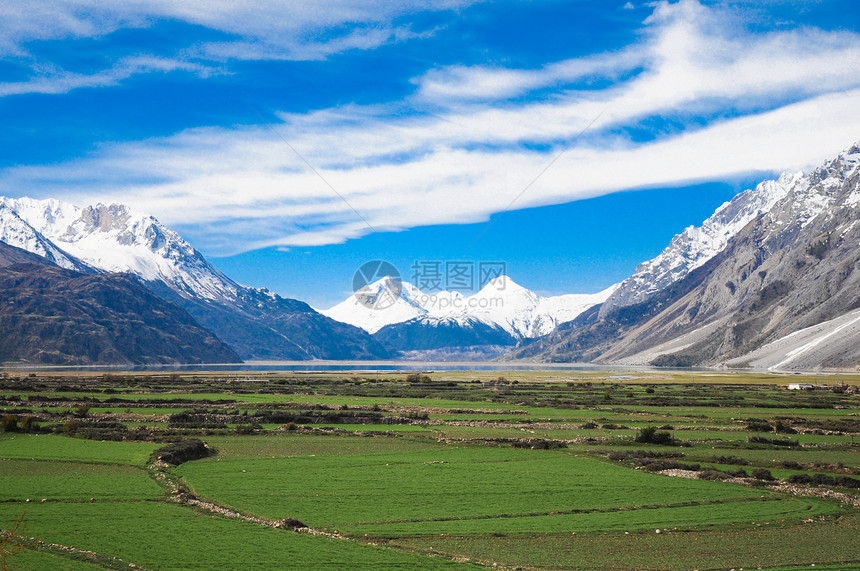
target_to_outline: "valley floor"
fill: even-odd
[[[851,569],[860,566],[860,419],[860,375],[793,375],[549,370],[496,372],[362,373],[119,374],[5,375],[0,386],[0,529],[0,567],[12,569],[269,569],[489,567],[515,569],[665,569],[796,568]],[[789,382],[814,385],[808,390],[787,390]]]

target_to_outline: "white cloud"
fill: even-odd
[[[469,4],[475,0],[379,0],[372,2],[356,0],[293,0],[286,2],[275,0],[250,0],[239,2],[228,0],[68,0],[47,2],[40,0],[5,0],[0,6],[0,54],[23,54],[29,41],[101,37],[122,28],[147,27],[157,20],[172,19],[229,34],[232,40],[204,45],[201,53],[213,56],[249,59],[295,59],[316,58],[347,49],[371,49],[398,37],[403,38],[410,32],[392,25],[392,21],[402,15],[424,11],[456,10]]]
[[[600,118],[579,144],[567,151],[514,206],[521,207],[564,202],[629,188],[714,179],[742,173],[803,168],[860,139],[860,38],[853,34],[808,30],[749,35],[718,11],[685,1],[657,6],[640,42],[620,52],[549,64],[535,71],[456,67],[420,76],[414,99],[394,105],[339,107],[302,115],[282,114],[274,128],[348,200],[347,206],[267,126],[197,128],[167,138],[105,147],[95,156],[69,164],[11,169],[0,174],[0,192],[17,194],[37,188],[45,195],[63,195],[81,202],[117,200],[151,212],[168,223],[190,229],[196,243],[213,253],[228,253],[268,245],[299,246],[337,243],[371,231],[351,206],[375,229],[399,229],[430,224],[477,222],[503,210],[567,143],[602,111]],[[672,120],[666,134],[646,143],[635,143],[623,133],[645,121]],[[576,90],[576,82],[593,75],[617,79],[605,89]],[[508,98],[560,84],[568,87],[525,104]],[[414,113],[429,104],[435,113]],[[702,126],[699,117],[713,117]]]
[[[218,72],[214,68],[196,63],[160,57],[139,55],[122,59],[109,69],[90,74],[75,73],[57,69],[48,66],[37,68],[35,76],[25,81],[0,83],[0,97],[32,93],[53,94],[66,93],[75,89],[101,87],[116,85],[129,77],[145,73],[167,73],[177,71],[189,72],[205,77]]]

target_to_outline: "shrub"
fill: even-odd
[[[18,417],[14,415],[7,415],[0,418],[0,431],[5,432],[16,432],[18,429]]]
[[[540,439],[528,439],[524,440],[519,440],[512,443],[515,448],[525,448],[539,450],[546,450],[563,449],[569,447],[566,443],[561,441]]]
[[[752,477],[758,480],[767,481],[771,481],[775,480],[775,479],[770,470],[762,468],[755,468],[752,473]]]
[[[703,480],[725,480],[732,476],[729,474],[716,470],[710,469],[698,473],[697,478]]]
[[[203,458],[214,454],[214,451],[207,446],[204,442],[198,439],[185,439],[162,447],[154,451],[153,456],[169,464],[176,465],[192,460]]]
[[[648,394],[653,394],[655,393],[655,389],[651,387],[649,387],[645,389],[645,392]]]
[[[777,433],[790,434],[796,434],[797,430],[792,427],[788,424],[781,421],[777,421],[775,425],[775,430]]]
[[[720,464],[746,465],[751,463],[746,459],[731,455],[727,456],[718,456],[714,457],[714,462]]]
[[[640,429],[635,439],[636,442],[645,443],[664,445],[672,445],[676,443],[670,432],[658,430],[656,427],[645,427]]]
[[[653,459],[674,458],[683,457],[684,453],[673,451],[634,450],[623,450],[621,451],[612,451],[607,453],[609,460],[626,460]]]
[[[764,421],[752,421],[747,425],[746,429],[753,432],[772,432],[774,428],[770,424]]]
[[[39,424],[35,422],[33,416],[26,416],[21,419],[20,424],[19,430],[22,432],[39,432],[40,428]]]
[[[753,435],[749,437],[749,442],[753,443],[766,444],[780,446],[799,446],[799,441],[795,440],[785,439],[769,438],[761,437]]]
[[[701,465],[696,463],[692,464],[683,463],[671,460],[653,460],[645,458],[641,458],[636,461],[647,471],[652,472],[658,472],[666,470],[675,469],[693,471],[697,472],[701,470]]]
[[[794,474],[788,478],[788,483],[801,484],[810,484],[820,486],[840,487],[854,489],[860,488],[860,480],[844,476],[835,477],[824,474],[815,474],[811,476],[808,474]]]

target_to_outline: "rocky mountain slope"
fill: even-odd
[[[62,268],[35,254],[0,243],[0,331],[0,362],[16,362],[32,364],[73,365],[113,364],[118,365],[182,363],[230,363],[239,361],[239,356],[211,333],[198,325],[185,311],[153,294],[132,276],[120,274],[86,274]]]
[[[801,177],[803,173],[785,173],[777,180],[764,181],[752,189],[744,191],[722,205],[699,227],[690,226],[674,237],[664,251],[656,257],[639,265],[633,275],[622,282],[603,304],[600,315],[605,316],[613,309],[642,302],[680,279],[712,258],[725,248],[729,240],[761,213],[769,211],[778,201],[785,197],[789,190]]]
[[[357,359],[386,357],[390,354],[363,330],[337,322],[318,313],[305,303],[281,297],[265,290],[241,286],[219,271],[177,233],[161,224],[154,217],[137,215],[122,205],[98,205],[82,208],[55,200],[45,200],[0,198],[0,240],[42,256],[65,268],[89,273],[126,272],[136,276],[158,295],[184,308],[200,323],[237,351],[243,359]]]
[[[851,368],[860,364],[860,333],[852,316],[860,304],[860,146],[855,145],[806,176],[783,176],[777,184],[786,186],[787,192],[730,238],[721,251],[667,287],[650,294],[645,301],[589,313],[515,354],[520,358],[626,364],[763,366],[782,369]]]

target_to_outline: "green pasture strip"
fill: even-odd
[[[25,549],[9,557],[8,561],[9,569],[17,571],[92,571],[105,568],[98,564],[81,559],[77,559],[44,550],[32,549]]]
[[[341,526],[338,531],[359,536],[366,534],[376,537],[394,537],[447,534],[458,535],[503,533],[507,534],[570,533],[593,533],[630,532],[668,528],[686,530],[733,523],[775,522],[787,519],[797,519],[837,513],[841,510],[835,503],[806,498],[790,498],[765,500],[729,501],[691,506],[683,505],[666,507],[623,509],[618,511],[546,515],[515,515],[507,517],[441,521],[433,521]]]
[[[552,451],[537,451],[508,448],[435,446],[427,445],[422,451],[370,452],[359,455],[329,455],[265,458],[211,458],[182,465],[176,470],[200,495],[246,511],[272,518],[295,517],[314,527],[333,527],[364,522],[479,516],[593,509],[768,496],[768,491],[717,482],[673,478],[636,471],[603,461]]]
[[[59,460],[144,466],[154,450],[162,445],[150,442],[106,442],[80,439],[57,435],[7,434],[0,434],[0,458],[15,459]]]
[[[668,569],[752,569],[794,565],[809,569],[814,562],[816,570],[823,564],[851,564],[833,569],[860,569],[860,522],[856,516],[840,517],[838,521],[818,521],[806,524],[739,525],[734,527],[688,532],[672,532],[660,527],[641,533],[596,534],[488,535],[416,537],[393,540],[395,544],[496,562],[509,567],[534,567],[544,569],[569,569],[606,571]]]
[[[778,466],[779,462],[786,460],[809,464],[817,463],[828,464],[834,464],[840,462],[847,466],[860,466],[860,451],[852,449],[802,448],[773,448],[752,450],[740,448],[734,448],[726,449],[704,445],[692,446],[694,447],[679,449],[685,455],[681,461],[698,462],[707,462],[715,456],[726,456],[730,455],[749,460],[752,467],[758,467],[773,468]]]
[[[330,435],[319,433],[305,434],[289,431],[285,431],[274,434],[243,436],[207,436],[202,439],[218,451],[218,455],[210,460],[220,461],[268,458],[282,458],[308,456],[357,456],[403,452],[416,452],[441,449],[442,445],[435,442],[419,439]]]
[[[160,498],[163,494],[160,488],[142,468],[120,465],[43,460],[29,460],[1,459],[0,464],[0,501],[15,501],[27,505],[26,499],[31,502],[64,500],[107,501]]]
[[[217,517],[172,504],[152,502],[86,503],[48,503],[31,506],[25,515],[23,535],[40,538],[47,543],[56,543],[93,551],[109,557],[115,557],[153,569],[169,570],[174,569],[346,569],[356,567],[386,569],[446,568],[459,565],[445,559],[369,546],[360,543],[269,528],[241,521]],[[0,522],[13,521],[21,515],[20,505],[0,504]]]

